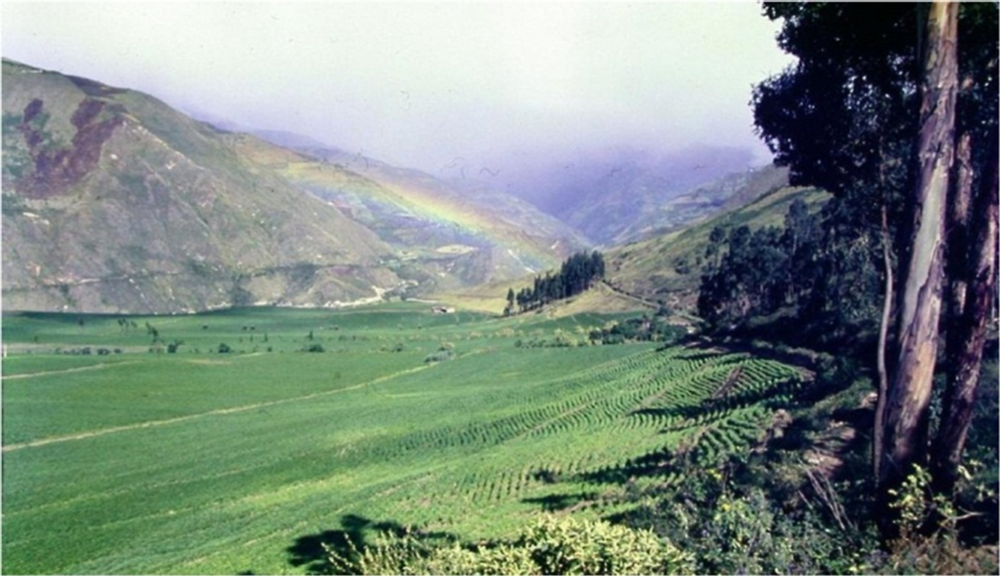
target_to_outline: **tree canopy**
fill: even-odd
[[[931,466],[937,488],[947,490],[956,473],[977,385],[986,325],[996,286],[997,120],[997,3],[930,4],[764,3],[764,16],[783,21],[777,44],[798,59],[789,69],[756,85],[752,99],[756,128],[781,165],[789,166],[792,184],[819,186],[835,195],[816,220],[821,229],[799,243],[770,231],[737,230],[715,234],[716,265],[704,276],[699,308],[709,321],[731,325],[746,321],[746,314],[768,314],[781,305],[793,305],[802,321],[844,327],[856,322],[881,325],[878,348],[880,392],[875,429],[875,473],[882,495],[898,485],[914,466]],[[946,335],[944,404],[932,443],[929,406],[937,341]],[[763,263],[773,268],[767,274],[755,269]],[[801,212],[786,221],[793,227]]]

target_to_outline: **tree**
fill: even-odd
[[[927,35],[925,64],[921,86],[920,127],[917,148],[919,175],[910,207],[912,240],[905,245],[906,265],[901,271],[897,310],[896,338],[898,353],[884,402],[880,402],[884,417],[884,428],[880,432],[880,461],[875,462],[878,495],[886,501],[913,471],[915,465],[926,465],[930,404],[938,342],[938,325],[940,317],[944,254],[944,228],[949,182],[954,156],[954,129],[958,79],[957,47],[958,3],[934,2],[930,7],[926,25]],[[883,534],[894,530],[885,525]]]
[[[799,58],[795,65],[754,88],[755,125],[781,164],[790,165],[793,184],[821,185],[835,195],[824,211],[824,243],[852,257],[825,260],[845,273],[841,280],[812,287],[813,294],[834,290],[824,300],[842,306],[850,301],[829,296],[848,296],[859,314],[875,317],[881,309],[880,371],[883,375],[876,418],[873,465],[882,499],[915,463],[930,463],[939,487],[947,487],[959,460],[981,358],[986,312],[992,304],[995,281],[995,198],[997,99],[997,7],[996,3],[944,5],[804,3],[788,4],[766,3],[763,11],[770,19],[784,19],[778,45]],[[942,325],[946,327],[947,387],[939,433],[929,451],[928,402],[934,374],[933,361]],[[846,281],[873,277],[881,278],[881,289],[865,290]],[[942,291],[946,289],[948,305],[941,326]],[[949,165],[957,152],[958,166],[953,175]],[[969,212],[973,189],[978,208]],[[946,217],[951,233],[944,235]]]
[[[931,448],[931,469],[935,489],[948,493],[953,488],[973,411],[988,320],[996,292],[998,132],[996,122],[982,122],[982,118],[997,118],[997,50],[996,46],[997,10],[989,5],[969,5],[960,12],[959,29],[965,32],[959,44],[959,61],[962,66],[957,119],[955,180],[947,216],[947,284],[945,305],[948,317],[946,329],[945,355],[948,369],[946,390],[943,395],[942,422]]]
[[[555,274],[547,272],[545,276],[535,276],[532,287],[523,289],[515,296],[511,288],[507,294],[508,308],[512,310],[515,299],[521,312],[545,305],[553,301],[568,298],[588,290],[595,282],[603,278],[605,271],[605,266],[602,255],[596,251],[589,255],[582,253],[575,254],[561,264],[560,271]]]

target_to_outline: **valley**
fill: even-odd
[[[68,17],[23,3],[4,4],[4,27],[0,273],[3,505],[0,547],[3,574],[734,574],[997,573],[1000,566],[998,312],[997,4],[864,4],[766,2],[743,14],[738,4],[557,4],[424,6],[302,5],[87,7],[120,24],[165,20],[122,45],[137,26],[108,27],[118,51],[93,65],[48,45],[34,52],[49,68],[7,58],[8,47],[75,38],[81,54],[102,52]],[[199,39],[149,53],[163,30],[201,30]],[[782,57],[769,73],[752,47],[759,40]],[[108,70],[107,81],[68,70],[72,60],[84,70]],[[751,88],[731,89],[752,68]]]
[[[195,315],[143,317],[8,314],[4,316],[4,571],[10,573],[301,573],[323,568],[318,540],[345,533],[371,538],[386,526],[411,525],[471,541],[509,536],[541,512],[599,518],[635,507],[626,490],[667,490],[679,483],[684,465],[711,466],[750,448],[807,379],[795,367],[722,350],[656,343],[591,346],[588,332],[636,313],[501,318],[475,313],[432,314],[427,304],[384,304],[354,311],[246,309]],[[178,342],[175,352],[149,351],[149,323],[164,343]],[[573,343],[556,347],[520,347],[520,340],[552,340],[561,334]],[[736,366],[744,372],[735,386],[719,391]],[[722,393],[731,399],[712,408],[704,403]]]

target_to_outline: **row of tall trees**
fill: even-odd
[[[602,254],[595,251],[591,253],[576,253],[563,262],[558,273],[547,273],[544,277],[536,275],[532,287],[525,287],[515,294],[513,287],[509,289],[504,314],[509,315],[516,310],[522,312],[538,308],[553,301],[572,297],[585,291],[605,276],[605,265]]]
[[[798,59],[790,68],[755,87],[752,103],[758,132],[776,155],[777,163],[790,166],[792,183],[822,187],[834,194],[821,227],[827,250],[851,250],[880,281],[879,338],[876,363],[879,375],[879,399],[876,415],[873,467],[883,512],[883,534],[891,538],[893,526],[887,505],[890,493],[918,466],[931,469],[937,489],[948,492],[954,484],[972,411],[988,321],[996,289],[997,179],[997,3],[932,3],[926,4],[764,3],[765,16],[782,22],[778,45]],[[942,411],[936,436],[930,437],[930,406],[939,342],[943,340],[945,382]],[[729,255],[739,255],[747,233],[734,231],[729,237]],[[755,298],[766,300],[788,297],[781,286],[770,286]],[[755,302],[727,305],[735,313]],[[706,308],[706,312],[726,315],[731,310]]]

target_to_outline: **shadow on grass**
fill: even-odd
[[[772,358],[804,368],[801,375],[763,387],[722,387],[717,396],[696,403],[659,408],[649,407],[633,410],[632,417],[661,422],[661,432],[682,433],[684,437],[678,444],[630,457],[623,462],[585,470],[566,477],[539,478],[550,484],[565,483],[566,491],[542,498],[523,500],[550,511],[582,506],[585,500],[600,500],[617,510],[603,519],[638,527],[653,527],[670,517],[663,512],[676,504],[710,510],[722,491],[722,482],[735,494],[746,494],[759,489],[777,506],[814,506],[820,514],[837,514],[836,510],[824,508],[832,497],[842,501],[855,522],[865,518],[868,485],[856,480],[868,475],[873,407],[861,402],[866,388],[856,372],[845,368],[824,366],[822,372],[813,372],[817,367],[808,353],[771,354]],[[729,435],[725,419],[735,410],[756,405],[765,406],[772,415],[758,434],[747,436],[749,427],[735,420],[733,433],[745,439],[740,441]],[[754,346],[717,345],[716,351],[758,353]],[[581,497],[585,486],[619,486],[622,490],[604,490]],[[718,355],[692,347],[691,357]]]
[[[594,500],[599,496],[596,492],[587,492],[585,493],[556,494],[540,497],[522,499],[522,502],[539,505],[545,512],[556,512],[570,509]]]
[[[328,549],[345,558],[352,559],[365,550],[377,534],[386,533],[401,536],[408,534],[422,542],[439,543],[457,541],[457,536],[446,532],[432,532],[404,525],[391,520],[377,522],[363,516],[347,513],[340,518],[340,528],[300,536],[286,549],[289,564],[294,567],[305,567],[308,574],[334,574],[333,567],[329,560]]]

